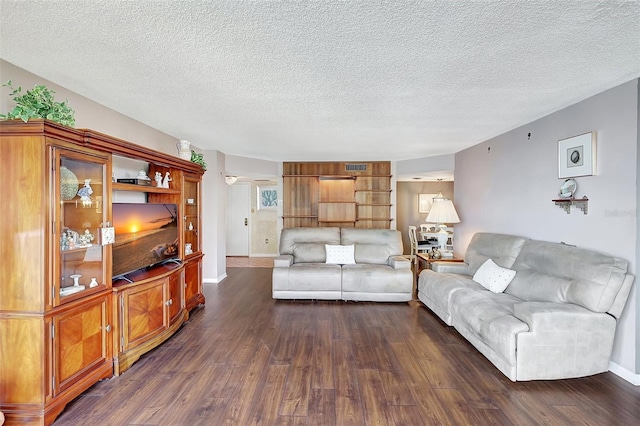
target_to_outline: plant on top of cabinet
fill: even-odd
[[[202,166],[203,170],[206,170],[207,168],[206,162],[204,160],[204,156],[202,153],[198,153],[192,149],[191,154],[191,161]]]
[[[3,87],[9,87],[12,91],[10,95],[16,103],[16,106],[6,114],[0,114],[0,118],[7,119],[20,119],[26,122],[32,118],[44,118],[65,125],[73,127],[75,124],[75,112],[67,103],[67,99],[63,102],[56,102],[54,98],[55,91],[48,88],[44,85],[35,85],[32,90],[27,90],[24,94],[20,95],[22,91],[22,87],[14,88],[10,79],[8,82],[2,84]]]

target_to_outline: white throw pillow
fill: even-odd
[[[516,275],[516,271],[501,267],[493,262],[490,258],[485,263],[481,265],[473,276],[473,280],[494,293],[502,293],[507,287]]]
[[[354,253],[354,245],[330,245],[326,244],[326,264],[355,264]]]

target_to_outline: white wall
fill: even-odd
[[[455,157],[455,191],[454,202],[463,221],[455,227],[457,254],[463,254],[473,233],[479,231],[498,232],[519,235],[535,239],[558,242],[562,241],[622,258],[630,262],[630,272],[636,273],[637,206],[638,81],[634,80],[526,125],[460,152]],[[589,196],[589,211],[587,215],[573,208],[570,215],[552,203],[563,180],[558,179],[557,140],[588,132],[597,131],[597,175],[576,178],[578,186],[576,197]],[[612,361],[631,373],[637,372],[636,323],[638,300],[635,286],[618,325]]]
[[[201,192],[203,200],[202,211],[202,226],[203,232],[202,239],[203,251],[205,255],[203,262],[203,282],[208,283],[217,283],[223,280],[226,276],[226,191],[224,179],[224,167],[225,155],[219,151],[211,150],[203,151],[205,161],[207,165],[207,170],[203,177]]]
[[[447,155],[444,155],[406,160],[396,162],[396,172],[398,176],[402,176],[414,174],[420,174],[428,172],[449,171],[454,170],[455,160],[454,154]]]
[[[278,162],[268,161],[269,160],[255,159],[231,155],[226,155],[225,162],[225,170],[226,174],[247,177],[254,179],[264,178],[269,179],[275,179],[278,175]]]

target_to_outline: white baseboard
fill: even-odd
[[[267,254],[256,253],[248,255],[251,258],[258,257],[262,257],[273,258],[278,257],[278,254],[271,254],[273,253]]]
[[[636,386],[640,386],[640,375],[630,371],[617,364],[613,362],[609,362],[609,371],[610,371],[625,380]]]
[[[217,284],[224,280],[227,276],[226,272],[216,279],[214,278],[204,278],[203,280],[203,284]]]

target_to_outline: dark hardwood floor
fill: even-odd
[[[54,425],[216,425],[220,424],[303,425],[533,425],[541,424],[634,425],[640,421],[640,390],[610,372],[582,379],[512,383],[452,329],[448,327],[420,303],[362,303],[293,301],[275,301],[270,298],[271,268],[228,268],[228,278],[218,285],[205,285],[206,307],[193,310],[191,320],[172,338],[142,358],[121,376],[98,383],[68,406]]]

